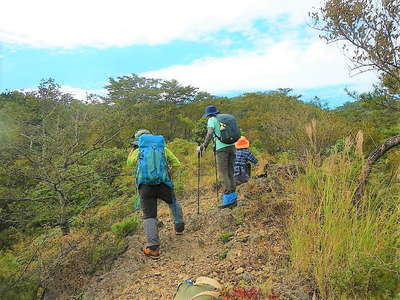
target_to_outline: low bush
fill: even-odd
[[[137,216],[132,216],[134,217],[127,218],[118,223],[113,224],[111,227],[111,231],[117,236],[121,238],[131,235],[136,231],[139,225],[139,217]]]
[[[17,257],[10,253],[0,253],[0,291],[1,299],[8,300],[12,300],[16,299],[25,300],[35,299],[38,286],[37,282],[36,282],[30,278],[26,278],[22,272],[20,263],[18,261]]]
[[[96,234],[100,234],[109,231],[111,226],[114,224],[115,220],[126,218],[133,210],[132,204],[132,200],[125,196],[123,197],[117,198],[111,201],[105,205],[96,207],[89,210],[86,213],[73,218],[72,219],[72,226],[79,230],[86,230],[91,233]]]

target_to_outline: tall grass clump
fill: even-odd
[[[121,238],[123,238],[129,235],[132,235],[137,229],[139,225],[139,217],[136,215],[132,216],[134,217],[126,218],[118,223],[113,224],[111,227],[111,231],[117,236]]]
[[[303,175],[299,176],[294,184],[293,197],[294,209],[289,229],[291,244],[291,259],[294,268],[309,277],[315,284],[321,295],[324,299],[399,299],[400,275],[400,232],[399,228],[400,216],[400,190],[398,184],[388,184],[383,180],[372,180],[368,191],[361,201],[361,205],[357,208],[352,205],[352,197],[357,187],[359,174],[362,167],[362,159],[360,155],[346,146],[344,151],[340,153],[335,152],[325,159],[319,167],[310,162]]]

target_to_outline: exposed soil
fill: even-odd
[[[255,199],[239,196],[238,207],[231,209],[218,209],[215,195],[201,195],[200,214],[197,214],[197,203],[196,194],[179,198],[185,215],[186,229],[183,236],[175,235],[167,206],[160,203],[159,212],[161,247],[161,258],[156,262],[142,254],[145,238],[141,229],[137,235],[129,237],[129,246],[126,252],[117,259],[109,272],[95,276],[84,294],[84,299],[173,299],[177,285],[185,279],[206,276],[217,279],[226,289],[235,286],[250,287],[254,286],[261,289],[264,299],[271,295],[280,295],[278,299],[310,299],[308,285],[306,281],[291,271],[289,267],[286,225],[290,209],[290,201],[276,198],[261,197]],[[250,185],[239,190],[239,195],[246,195]]]

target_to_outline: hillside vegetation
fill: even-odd
[[[353,206],[352,199],[366,155],[379,144],[400,131],[400,113],[378,104],[385,98],[377,92],[361,95],[353,102],[332,110],[322,108],[319,102],[304,103],[288,89],[248,94],[232,98],[215,97],[190,86],[182,86],[178,82],[143,78],[133,75],[110,79],[107,97],[90,96],[85,104],[60,91],[60,87],[51,79],[42,82],[37,91],[28,93],[8,92],[0,95],[0,261],[0,292],[3,299],[35,299],[46,293],[67,297],[81,295],[92,278],[112,269],[114,260],[128,249],[138,246],[126,237],[141,232],[140,214],[132,208],[136,192],[131,171],[125,167],[131,136],[140,127],[166,137],[170,148],[184,164],[175,179],[177,191],[189,220],[194,208],[188,198],[193,199],[197,185],[197,157],[194,149],[205,133],[205,120],[201,118],[205,105],[214,104],[220,111],[236,115],[243,133],[252,141],[251,150],[261,160],[253,174],[265,174],[264,165],[292,165],[299,171],[296,178],[275,177],[267,173],[268,182],[261,183],[253,178],[241,192],[241,197],[267,218],[275,211],[268,208],[268,203],[284,203],[283,236],[285,240],[281,257],[258,248],[265,262],[279,258],[286,271],[307,278],[307,287],[309,294],[326,299],[353,298],[372,298],[391,299],[399,297],[400,271],[400,234],[398,228],[400,220],[400,154],[398,150],[389,151],[374,167],[365,193],[359,206]],[[202,161],[202,196],[212,197],[215,179],[213,156],[209,150]],[[220,250],[221,259],[228,254]],[[205,211],[214,209],[211,204]]]

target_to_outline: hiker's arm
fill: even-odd
[[[214,128],[210,127],[208,127],[207,134],[205,140],[203,144],[204,146],[204,150],[206,149],[212,138],[214,134]]]
[[[170,167],[172,172],[175,172],[181,165],[181,164],[178,158],[167,148],[165,148],[166,156],[168,163],[169,167]]]
[[[258,159],[249,151],[248,153],[247,160],[253,163],[253,164],[257,164],[258,163]]]
[[[134,168],[135,168],[137,162],[138,156],[138,149],[134,149],[136,150],[132,150],[129,154],[127,160],[127,165],[128,167],[133,169]]]

